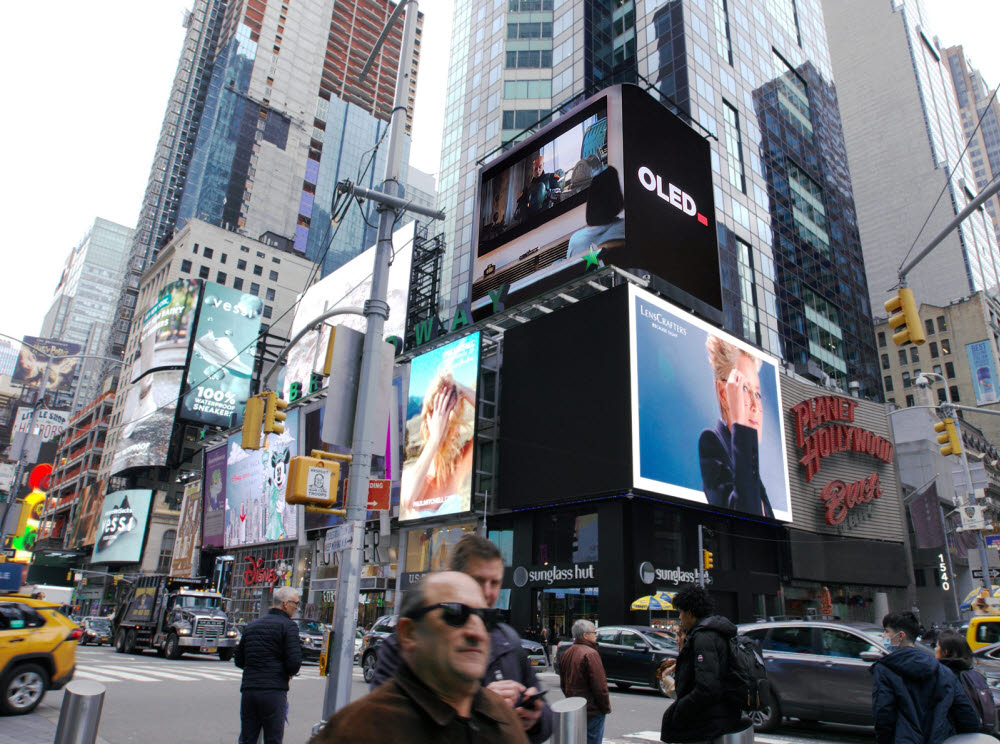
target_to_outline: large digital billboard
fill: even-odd
[[[102,510],[98,522],[92,559],[92,563],[134,563],[140,561],[153,492],[149,489],[130,489],[109,493],[105,496]]]
[[[159,370],[148,374],[128,389],[121,419],[121,432],[116,444],[110,472],[114,474],[133,467],[162,466],[166,463],[177,405],[183,370]]]
[[[224,445],[204,452],[204,478],[203,482],[204,502],[202,512],[202,543],[204,547],[224,548],[228,446]]]
[[[105,481],[97,481],[84,487],[79,498],[76,514],[72,526],[68,546],[75,549],[94,543],[98,520],[104,497]]]
[[[198,557],[200,544],[202,495],[201,480],[186,483],[170,567],[170,575],[185,578],[196,576],[198,571]]]
[[[406,416],[404,459],[401,470],[400,521],[467,512],[471,509],[478,373],[480,353],[480,334],[476,332],[416,357],[411,361]]]
[[[260,331],[263,302],[259,297],[209,282],[205,286],[194,337],[194,343],[186,378],[186,390],[180,415],[185,420],[228,428],[233,425],[232,416],[241,410],[249,395],[256,348],[256,340]]]
[[[967,354],[977,405],[984,405],[997,402],[1000,398],[1000,380],[997,373],[995,355],[992,342],[988,340],[984,340],[966,345]]]
[[[200,284],[197,279],[178,279],[161,289],[155,303],[143,314],[139,342],[139,354],[132,368],[131,382],[134,382],[151,370],[172,367],[182,367],[186,364],[191,330],[197,306]]]
[[[225,530],[225,548],[295,539],[297,535],[297,514],[295,506],[285,503],[288,470],[291,458],[297,456],[298,430],[298,410],[287,412],[284,431],[281,435],[268,434],[267,446],[254,452],[241,449],[241,433],[230,436],[227,463]]]
[[[721,291],[710,148],[706,139],[635,85],[611,86],[578,106],[482,168],[473,242],[475,249],[470,297],[474,311],[491,304],[489,293],[508,287],[508,304],[522,301],[596,268],[612,265],[653,275],[676,300],[706,316],[721,317]]]
[[[81,345],[55,339],[24,336],[18,359],[11,378],[13,384],[38,388],[47,366],[48,372],[46,387],[46,393],[68,392],[72,390],[72,383],[79,361]]]
[[[639,489],[753,515],[788,521],[792,519],[776,359],[675,308],[661,298],[629,285],[629,301],[633,486]]]

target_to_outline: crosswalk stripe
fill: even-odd
[[[155,675],[169,679],[185,681],[193,681],[196,677],[187,676],[155,669],[144,668],[138,671],[145,674]],[[108,665],[100,666],[101,670],[110,669],[112,674],[117,673],[113,670],[120,670],[132,673],[132,670],[124,667]]]
[[[104,667],[102,669],[106,674],[132,681],[158,681],[156,678],[123,671],[115,671],[117,670],[108,671],[108,668]]]
[[[77,669],[74,673],[74,678],[82,678],[102,682],[117,682],[123,680],[99,674],[89,671]]]

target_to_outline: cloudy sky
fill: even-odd
[[[0,49],[0,68],[7,70],[4,127],[2,203],[6,242],[3,252],[3,290],[0,294],[0,333],[16,337],[37,334],[67,255],[98,216],[130,227],[135,225],[183,38],[182,17],[191,0],[104,0],[100,4],[53,0],[20,4],[17,16],[18,33],[12,33]],[[437,173],[452,0],[421,0],[425,28],[416,101],[413,164],[426,172]],[[991,85],[1000,84],[1000,49],[995,41],[1000,24],[999,0],[925,0],[932,17],[931,31],[946,45],[960,43]]]

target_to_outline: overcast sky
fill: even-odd
[[[0,294],[0,333],[16,337],[37,334],[69,251],[78,243],[97,216],[134,228],[184,35],[181,20],[191,0],[104,0],[98,4],[67,0],[20,3],[17,15],[18,33],[10,33],[0,49],[0,68],[7,70],[3,141],[2,222],[6,237],[3,253],[3,290]],[[452,0],[421,0],[425,21],[417,93],[411,163],[432,174],[438,171]],[[993,86],[1000,82],[1000,52],[995,38],[1000,24],[1000,0],[925,0],[932,16],[930,30],[946,46],[962,43],[970,60]]]

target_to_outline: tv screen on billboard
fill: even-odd
[[[169,449],[182,377],[183,369],[171,370],[158,370],[146,375],[138,382],[128,389],[121,419],[121,433],[116,443],[111,468],[112,474],[131,468],[165,465]]]
[[[660,298],[629,285],[629,300],[633,484],[635,488],[756,516],[788,521],[792,518],[778,376],[778,360],[676,308]]]
[[[153,492],[149,489],[130,489],[109,493],[105,496],[101,513],[99,517],[92,558],[92,563],[134,563],[140,561]]]
[[[202,490],[200,479],[184,485],[184,493],[169,575],[179,577],[191,577],[197,576],[201,526]]]
[[[202,512],[202,545],[206,547],[224,548],[228,446],[224,445],[205,452],[203,490],[204,501]]]
[[[252,451],[242,450],[240,433],[230,436],[226,468],[227,476],[225,491],[226,506],[225,519],[225,548],[295,539],[298,535],[296,506],[285,503],[288,469],[292,458],[298,455],[298,410],[288,411],[283,434],[268,434],[266,447]]]
[[[174,367],[184,367],[187,360],[191,329],[196,310],[200,288],[199,279],[179,279],[160,290],[156,302],[143,314],[139,343],[139,354],[132,368],[131,382],[134,382],[151,370]]]
[[[404,460],[401,470],[400,521],[467,512],[471,509],[478,375],[480,351],[480,334],[476,332],[416,357],[411,361],[406,415]]]
[[[242,410],[250,392],[250,385],[261,322],[263,302],[259,297],[217,284],[209,282],[205,286],[194,337],[194,344],[186,377],[186,392],[183,399],[181,418],[194,422],[225,427],[234,426],[233,415]]]
[[[11,383],[38,388],[48,366],[48,377],[46,383],[46,393],[71,392],[74,375],[80,360],[77,356],[81,351],[81,345],[55,339],[24,336],[18,359],[11,378]]]

